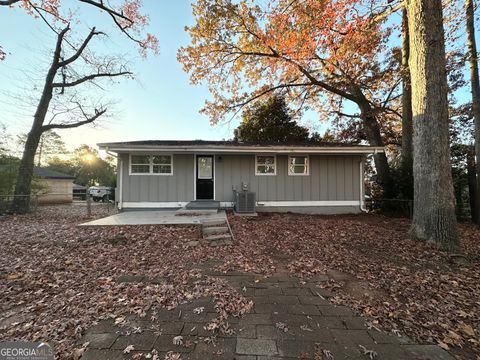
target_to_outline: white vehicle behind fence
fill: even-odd
[[[113,188],[109,187],[106,187],[94,186],[89,188],[89,193],[93,200],[93,201],[97,202],[101,201],[103,202],[107,202],[114,201],[114,193]]]

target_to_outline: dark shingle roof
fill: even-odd
[[[39,177],[51,179],[75,179],[75,177],[71,175],[55,171],[45,168],[38,167],[34,167],[33,172],[34,175]]]

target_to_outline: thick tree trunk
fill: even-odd
[[[410,55],[409,43],[408,22],[407,10],[404,8],[402,18],[402,100],[402,146],[401,165],[404,181],[408,182],[407,187],[412,189],[413,185],[413,126],[412,105],[412,101],[410,71],[408,63]]]
[[[450,159],[448,124],[447,82],[443,22],[442,7],[442,0],[408,0],[408,20],[410,39],[410,58],[409,62],[411,75],[412,97],[412,108],[414,127],[413,143],[414,203],[414,211],[411,232],[413,237],[436,245],[449,252],[460,252],[457,229]]]
[[[32,129],[28,134],[23,155],[20,164],[18,172],[14,195],[15,195],[10,211],[17,214],[23,214],[28,212],[30,206],[31,184],[33,176],[34,159],[36,151],[42,132],[37,129]]]
[[[472,97],[472,106],[475,128],[475,153],[477,161],[476,162],[476,195],[474,204],[476,216],[473,219],[476,224],[480,226],[480,88],[477,51],[476,45],[474,21],[474,17],[473,0],[465,0],[466,16],[466,21],[467,43],[469,59]]]
[[[478,212],[476,199],[477,199],[478,194],[476,170],[475,153],[475,149],[473,146],[468,148],[467,153],[467,172],[469,195],[469,202],[472,222],[473,221],[478,218]]]
[[[360,109],[364,127],[365,134],[368,141],[371,146],[385,147],[381,135],[380,127],[370,103],[361,95],[363,97],[356,102]],[[392,186],[390,170],[386,155],[384,152],[380,152],[374,155],[374,161],[377,174],[377,180],[384,190],[384,197],[389,198],[393,190]]]
[[[52,98],[53,90],[53,83],[57,68],[58,57],[56,51],[53,63],[46,77],[44,86],[40,100],[35,113],[32,127],[27,136],[26,142],[17,177],[13,201],[11,205],[10,212],[18,214],[24,214],[29,211],[31,188],[31,184],[33,176],[33,170],[36,151],[42,135],[44,131],[43,124]]]

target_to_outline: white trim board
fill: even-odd
[[[189,203],[187,202],[123,202],[123,208],[172,208],[183,207]]]
[[[264,207],[280,207],[311,206],[359,206],[361,202],[357,200],[351,201],[345,201],[340,201],[257,201],[257,206]]]
[[[361,202],[359,201],[258,201],[256,206],[263,207],[297,207],[326,206],[324,207],[333,206],[359,206]],[[123,208],[170,208],[183,207],[189,203],[187,202],[123,202]],[[234,203],[232,202],[220,202],[220,207],[233,207]]]
[[[185,152],[189,153],[210,154],[235,153],[244,153],[253,154],[257,153],[278,154],[295,154],[293,153],[305,154],[369,154],[373,153],[384,152],[384,147],[365,147],[345,146],[337,147],[289,146],[270,146],[266,147],[254,146],[217,146],[213,145],[195,146],[186,146],[136,145],[138,146],[126,144],[124,145],[112,143],[97,143],[101,150],[105,150],[117,152],[156,152],[179,153]]]

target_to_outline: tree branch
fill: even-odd
[[[384,19],[395,12],[405,7],[405,1],[400,1],[398,4],[392,7],[390,6],[388,10],[384,11],[373,16],[372,21],[374,22],[378,22]]]
[[[232,109],[240,107],[240,108],[259,98],[276,90],[284,88],[288,88],[306,86],[310,86],[313,84],[307,83],[293,83],[289,84],[283,84],[271,87],[258,93],[255,95],[249,98],[245,101],[234,105],[228,109]]]
[[[80,126],[88,124],[93,122],[101,116],[107,111],[107,109],[99,110],[95,109],[95,115],[90,117],[87,116],[83,111],[83,110],[79,104],[80,109],[86,118],[87,119],[73,123],[65,124],[51,124],[42,126],[42,132],[43,132],[54,129],[64,129],[80,127]]]
[[[18,2],[23,1],[21,0],[0,0],[0,6],[7,6],[12,5]]]
[[[89,4],[102,10],[106,12],[112,16],[118,17],[131,23],[133,23],[133,20],[129,18],[122,13],[120,13],[111,8],[104,5],[103,1],[97,2],[98,1],[88,0],[78,0],[81,2]]]
[[[94,37],[92,36],[103,34],[102,32],[97,32],[95,31],[95,27],[93,27],[90,32],[88,36],[85,39],[82,44],[77,50],[74,55],[73,55],[69,58],[63,61],[58,64],[58,67],[62,67],[67,65],[73,62],[79,58],[92,38]]]
[[[133,37],[133,36],[126,30],[134,25],[134,19],[131,19],[124,14],[117,11],[110,7],[106,6],[103,1],[83,0],[77,0],[79,1],[96,7],[110,15],[113,21],[118,28],[131,40],[138,44],[142,47],[145,47],[143,42]],[[129,22],[128,26],[123,26],[119,21],[119,19]]]
[[[57,39],[56,48],[55,46],[53,62],[49,72],[49,75],[51,71],[54,76],[59,66],[59,62],[61,54],[62,44],[65,34],[71,29],[68,25],[66,28],[65,28],[58,34]],[[53,76],[51,79],[52,83],[53,81]]]
[[[127,75],[131,75],[132,73],[128,71],[122,71],[124,72],[112,73],[103,73],[93,74],[83,77],[71,82],[55,83],[51,85],[55,88],[59,87],[63,88],[68,87],[72,87],[93,79],[101,77],[113,77]]]

